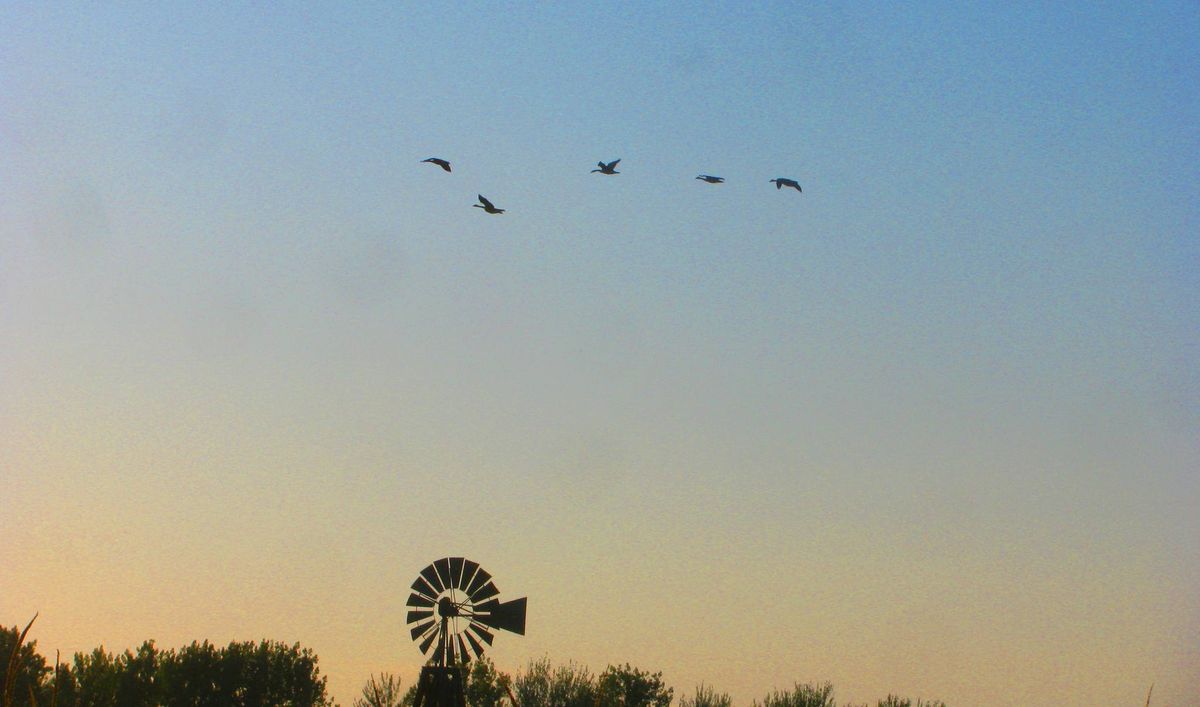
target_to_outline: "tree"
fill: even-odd
[[[144,705],[148,707],[161,704],[163,696],[163,684],[159,676],[160,654],[152,641],[145,641],[135,653],[128,650],[114,661],[117,674],[116,683],[116,705]]]
[[[921,699],[917,699],[915,703],[910,698],[902,698],[893,694],[889,694],[886,698],[882,699],[877,702],[877,707],[946,707],[945,703],[937,700],[931,701],[925,701]]]
[[[76,653],[72,665],[69,670],[73,702],[90,707],[98,707],[117,706],[117,685],[119,678],[117,665],[113,656],[101,646],[94,649],[90,654]],[[60,702],[67,696],[60,694]]]
[[[511,688],[512,679],[508,675],[497,671],[491,660],[487,656],[482,656],[477,660],[472,662],[468,671],[464,690],[467,704],[471,707],[499,707],[502,700],[506,699]]]
[[[702,684],[696,687],[692,697],[685,696],[680,698],[680,707],[731,707],[732,703],[731,697],[726,693],[717,693],[709,686]]]
[[[518,675],[512,682],[512,688],[518,707],[595,707],[597,696],[596,681],[586,667],[571,663],[554,668],[546,657],[536,661],[531,660],[524,673]]]
[[[0,707],[29,707],[54,703],[68,707],[242,707],[265,705],[295,707],[334,707],[326,692],[326,678],[322,677],[312,650],[274,641],[232,643],[221,649],[204,640],[176,650],[160,650],[153,641],[146,641],[136,650],[115,655],[98,646],[89,653],[75,653],[72,663],[53,670],[36,650],[36,642],[24,642],[26,631],[0,626],[0,659],[6,667],[5,684],[12,688],[0,696]],[[506,698],[515,707],[670,707],[674,691],[663,683],[661,672],[651,673],[630,666],[609,666],[597,677],[586,667],[572,662],[554,667],[548,658],[529,662],[526,670],[514,678],[497,670],[490,658],[482,657],[468,667],[464,689],[468,707],[505,707]],[[412,707],[416,684],[402,692],[400,679],[390,673],[372,675],[352,707]],[[752,707],[836,707],[831,683],[794,685],[792,690],[773,691]],[[701,683],[691,695],[680,698],[680,707],[731,707],[731,697]],[[946,707],[944,702],[905,699],[891,694],[875,703],[877,707]]]
[[[207,642],[195,642],[177,651],[159,651],[152,641],[147,641],[135,652],[130,651],[114,656],[100,647],[87,654],[76,654],[71,669],[65,672],[58,698],[58,704],[94,707],[213,707],[251,705],[289,705],[293,707],[326,707],[332,704],[326,696],[326,679],[320,676],[316,657],[310,649],[265,640],[260,642],[231,643],[227,648],[218,648]]]
[[[835,707],[832,684],[827,682],[820,685],[795,683],[794,689],[789,691],[774,691],[765,697],[761,705],[758,701],[753,702],[754,707]]]
[[[352,707],[402,707],[404,694],[401,690],[401,680],[392,673],[380,673],[377,677],[372,674],[362,689],[362,696],[353,700]]]
[[[36,641],[22,641],[24,633],[16,625],[11,628],[0,626],[0,671],[4,672],[0,680],[0,684],[9,688],[13,707],[24,707],[30,704],[31,691],[38,704],[48,704],[51,692],[51,685],[49,676],[53,669],[47,665],[45,658],[36,652]],[[8,672],[11,664],[12,673]]]
[[[620,667],[610,665],[600,676],[597,682],[597,689],[600,704],[613,707],[669,707],[674,691],[663,684],[661,672],[651,674],[626,664]]]
[[[162,679],[165,693],[171,696],[171,704],[190,704],[199,707],[215,704],[222,698],[232,700],[232,694],[223,694],[219,685],[223,682],[220,651],[206,640],[202,643],[196,642],[182,648],[162,664]]]
[[[305,706],[332,705],[326,695],[326,678],[320,676],[316,657],[309,648],[301,649],[298,643],[291,646],[280,642],[264,640],[257,644],[252,642],[232,643],[225,650],[215,650],[206,642],[202,645],[195,644],[180,651],[178,661],[183,673],[201,678],[192,682],[197,689],[188,704],[253,705],[263,704]]]

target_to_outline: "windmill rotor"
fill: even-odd
[[[523,597],[505,602],[498,600],[499,591],[488,572],[471,560],[461,557],[448,557],[437,560],[421,570],[413,583],[406,604],[408,608],[406,622],[412,638],[422,653],[429,656],[429,664],[444,666],[463,665],[483,655],[486,646],[492,646],[496,631],[506,631],[524,636],[527,599]]]

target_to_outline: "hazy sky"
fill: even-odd
[[[1200,6],[1180,3],[529,3],[362,4],[4,3],[0,19],[0,622],[10,626],[42,612],[32,634],[44,652],[273,638],[314,648],[335,697],[347,704],[372,671],[394,670],[410,685],[422,660],[403,623],[408,584],[433,559],[462,554],[489,569],[506,599],[529,596],[528,636],[500,635],[491,656],[507,672],[534,658],[660,670],[680,695],[704,680],[742,705],[798,681],[833,681],[840,699],[873,700],[892,692],[968,705],[1141,704],[1152,681],[1156,705],[1195,704],[1200,673]],[[492,217],[470,206],[480,192],[509,213]],[[597,161],[619,158],[620,176],[590,174]],[[767,182],[778,175],[799,179],[803,195]],[[419,161],[434,155],[452,160],[452,175]],[[700,172],[727,177],[722,186],[694,180]]]

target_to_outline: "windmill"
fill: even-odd
[[[476,563],[463,557],[448,557],[437,560],[422,570],[411,586],[412,591],[406,603],[409,609],[406,620],[412,637],[423,654],[430,656],[421,671],[413,707],[465,707],[465,666],[473,657],[478,658],[494,640],[493,630],[504,630],[521,635],[525,634],[526,597],[500,603],[497,589],[490,574]]]

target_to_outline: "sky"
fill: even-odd
[[[465,555],[493,574],[503,599],[529,597],[527,635],[500,635],[489,655],[508,673],[535,659],[659,670],[680,697],[703,681],[743,705],[798,682],[833,681],[839,700],[875,701],[890,692],[962,705],[1143,704],[1188,705],[1200,694],[1200,108],[1200,6],[1186,3],[284,3],[3,3],[0,16],[0,623],[13,626],[41,613],[30,635],[43,653],[270,638],[313,648],[334,697],[347,705],[371,673],[390,670],[412,685],[423,659],[403,623],[409,584],[434,559]],[[481,193],[507,212],[493,216],[471,207]],[[616,177],[590,173],[597,162],[621,158]],[[769,183],[795,177],[802,194]],[[420,160],[449,158],[452,174]]]

